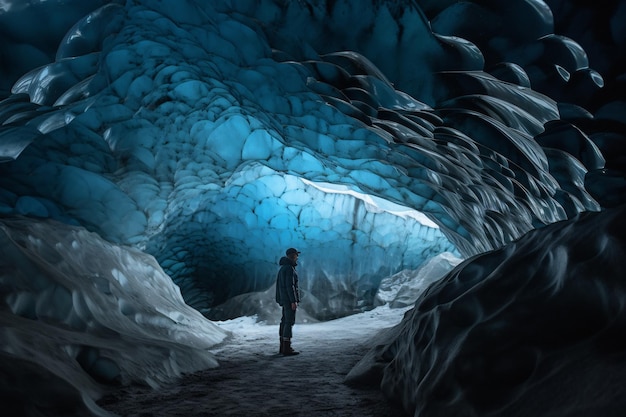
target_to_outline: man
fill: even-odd
[[[279,260],[280,269],[277,275],[276,288],[276,301],[282,308],[282,315],[279,329],[280,341],[280,348],[279,353],[286,355],[295,355],[300,354],[291,347],[292,329],[295,322],[296,312],[300,300],[299,296],[298,277],[296,270],[297,262],[300,252],[294,248],[290,248],[286,250],[286,255]]]

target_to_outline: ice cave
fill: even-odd
[[[219,366],[219,356],[206,353],[228,337],[216,321],[268,316],[266,298],[275,282],[278,261],[288,246],[305,252],[301,263],[302,317],[321,323],[361,314],[382,306],[411,308],[346,376],[346,384],[378,387],[387,401],[414,417],[623,416],[626,405],[626,225],[626,1],[523,0],[0,0],[0,325],[1,400],[9,416],[110,416],[98,402],[110,387],[139,383],[155,388],[188,373]],[[411,281],[412,272],[425,268],[441,273],[434,280]]]

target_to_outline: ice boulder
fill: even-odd
[[[430,259],[415,270],[404,270],[397,273],[382,280],[379,287],[375,298],[384,304],[388,304],[392,308],[400,308],[413,305],[421,293],[431,284],[444,276],[463,260],[450,252],[444,252]]]
[[[225,339],[226,332],[206,319],[184,302],[179,289],[159,266],[153,257],[134,249],[114,245],[103,240],[96,234],[79,227],[68,226],[54,221],[35,221],[24,218],[1,218],[0,224],[0,363],[3,373],[1,388],[4,415],[73,415],[106,414],[93,402],[106,392],[108,386],[136,382],[156,387],[187,372],[217,366],[217,361],[207,350]]]
[[[387,398],[402,404],[407,413],[421,417],[441,416],[494,417],[553,416],[620,416],[625,408],[626,348],[626,281],[623,274],[623,265],[626,249],[626,229],[623,222],[626,208],[622,207],[599,213],[589,213],[533,231],[505,247],[464,261],[444,278],[430,286],[406,315],[402,323],[386,334],[388,341],[379,345],[347,376],[350,383],[379,383]]]

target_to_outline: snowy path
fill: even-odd
[[[186,376],[176,384],[155,391],[142,387],[126,387],[100,402],[101,406],[121,416],[145,417],[235,416],[335,416],[388,417],[405,416],[403,412],[387,403],[379,389],[355,389],[343,384],[344,377],[369,349],[367,343],[381,328],[390,327],[399,322],[405,310],[391,310],[383,306],[373,311],[325,323],[297,324],[294,328],[293,348],[302,352],[299,356],[285,357],[278,354],[277,326],[254,324],[252,319],[246,317],[218,324],[233,332],[233,337],[214,350],[221,367]]]

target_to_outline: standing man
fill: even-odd
[[[297,262],[300,252],[294,248],[290,248],[286,250],[286,255],[279,260],[280,269],[277,275],[276,290],[276,301],[282,308],[282,315],[279,329],[280,341],[280,353],[284,355],[295,355],[300,354],[291,347],[292,330],[295,320],[297,306],[300,301],[298,283],[298,276],[296,270]]]

